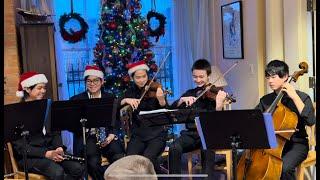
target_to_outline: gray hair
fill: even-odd
[[[143,156],[137,155],[132,155],[121,158],[110,165],[107,169],[104,174],[104,178],[107,180],[139,180],[143,179],[148,180],[157,180],[157,177],[152,162],[147,158]]]

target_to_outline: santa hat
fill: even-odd
[[[23,89],[24,90],[29,87],[33,86],[40,83],[47,83],[48,81],[45,75],[44,74],[40,74],[36,72],[32,71],[28,72],[26,72],[22,74],[21,74],[19,83],[18,87],[18,91],[16,91],[16,96],[19,97],[23,97],[24,95]]]
[[[127,65],[128,71],[129,76],[132,77],[132,75],[135,71],[140,70],[144,70],[149,71],[149,67],[146,65],[144,61],[138,61]]]
[[[98,66],[94,65],[90,66],[91,65],[87,65],[85,68],[85,71],[83,76],[85,79],[85,77],[90,75],[98,77],[102,79],[104,78],[104,75],[102,71]]]

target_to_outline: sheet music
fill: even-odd
[[[178,109],[171,109],[173,110],[169,109],[156,109],[158,110],[145,111],[141,111],[140,110],[139,115],[145,115],[149,114],[162,113],[171,112],[178,111]]]

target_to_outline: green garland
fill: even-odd
[[[147,15],[148,27],[148,31],[150,32],[150,36],[155,37],[156,37],[156,43],[159,39],[159,35],[160,36],[165,34],[165,30],[166,18],[165,16],[161,14],[154,11],[149,11]],[[154,18],[159,21],[159,25],[156,29],[152,30],[152,28],[150,26],[150,19],[154,17]]]
[[[70,43],[75,43],[81,41],[81,40],[86,38],[86,34],[88,31],[88,25],[82,17],[77,13],[68,13],[70,14],[65,14],[60,17],[59,22],[60,31],[62,38]],[[77,20],[79,23],[81,27],[82,28],[78,31],[73,31],[71,28],[70,33],[65,29],[65,24],[72,19]]]

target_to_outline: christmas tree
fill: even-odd
[[[106,78],[105,89],[108,92],[118,96],[122,96],[128,87],[130,82],[130,78],[127,72],[126,64],[143,60],[150,68],[149,75],[152,75],[158,68],[153,59],[155,54],[149,49],[153,46],[149,40],[148,21],[140,15],[141,5],[140,0],[106,0],[102,3],[101,16],[99,23],[99,38],[94,49],[94,62],[104,70]]]

